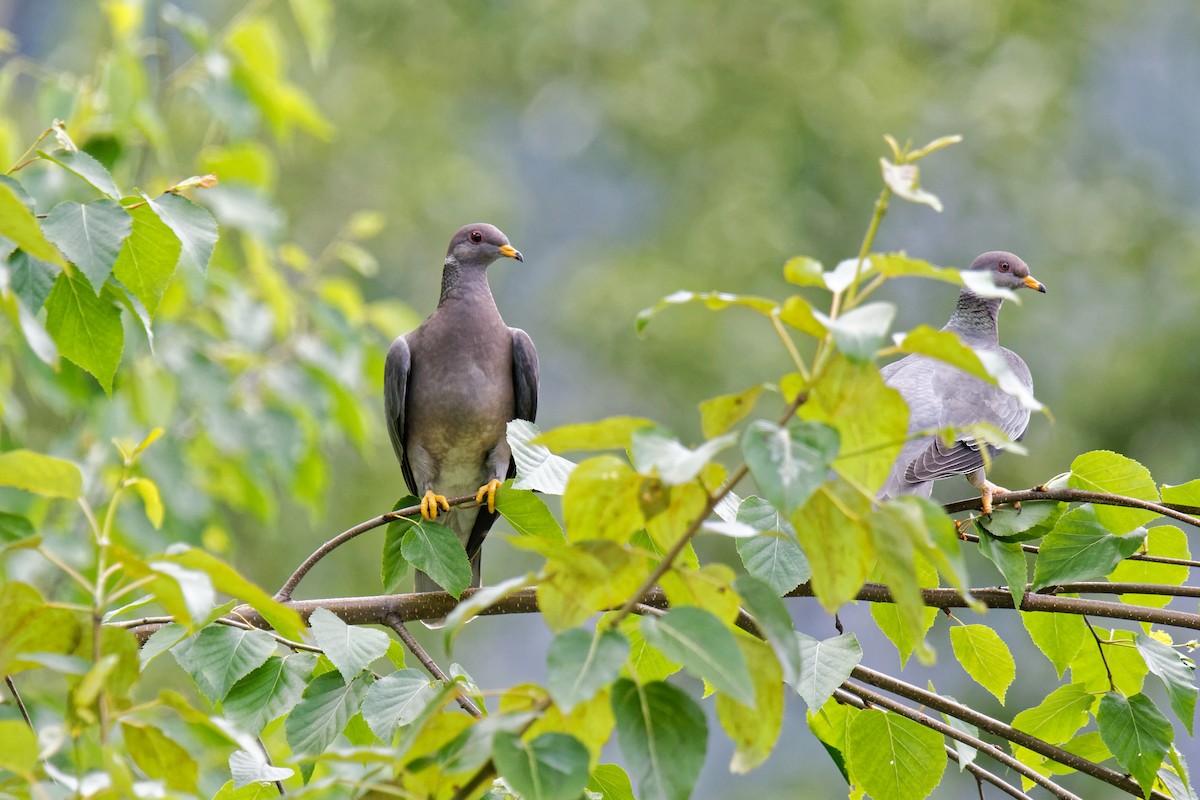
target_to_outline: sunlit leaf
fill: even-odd
[[[139,205],[128,212],[132,220],[132,229],[124,242],[113,267],[113,274],[145,307],[152,316],[155,312],[161,298],[175,271],[182,249],[180,240],[148,205]]]
[[[861,363],[871,361],[887,334],[896,313],[896,308],[892,303],[874,302],[852,309],[833,319],[817,314],[817,318],[824,327],[832,333],[838,350],[854,363]]]
[[[1076,489],[1121,495],[1155,502],[1159,501],[1157,487],[1149,471],[1139,463],[1122,455],[1110,451],[1098,450],[1079,455],[1072,462],[1069,486]],[[1154,512],[1133,508],[1103,505],[1096,505],[1095,516],[1100,525],[1115,535],[1126,534],[1157,516]]]
[[[168,788],[182,792],[195,792],[199,776],[199,769],[196,762],[186,749],[153,726],[123,720],[121,729],[127,751],[138,766],[150,778],[163,781]]]
[[[562,538],[564,532],[544,502],[533,492],[513,489],[511,481],[506,481],[496,495],[496,509],[518,534],[529,536],[540,536],[554,538]]]
[[[728,434],[706,441],[694,450],[685,446],[666,430],[658,427],[641,428],[633,432],[630,448],[633,460],[639,472],[645,474],[655,472],[667,485],[678,485],[693,480],[717,453],[733,445],[736,441],[735,434]]]
[[[991,627],[979,624],[953,626],[950,631],[950,639],[955,655],[959,662],[971,677],[1003,703],[1007,689],[1016,677],[1016,664],[1008,647],[1000,637]]]
[[[229,760],[230,771],[233,777],[234,786],[239,788],[259,783],[269,783],[285,780],[294,774],[294,769],[275,767],[267,763],[265,755],[261,751],[255,750],[238,750],[230,755]]]
[[[652,420],[639,417],[616,416],[594,422],[580,423],[561,426],[539,434],[530,440],[530,444],[544,446],[553,451],[612,449],[624,449],[630,446],[634,431],[655,425]]]
[[[511,420],[507,426],[507,438],[517,470],[517,478],[513,484],[514,489],[526,489],[560,496],[565,490],[568,478],[576,465],[568,459],[552,454],[548,447],[530,444],[540,433],[536,425],[524,420]]]
[[[13,487],[45,496],[72,499],[78,498],[82,491],[82,474],[78,466],[71,462],[28,450],[21,449],[0,453],[0,485]]]
[[[1043,540],[1035,569],[1033,587],[1035,591],[1051,585],[1097,579],[1109,574],[1120,561],[1137,551],[1145,539],[1147,530],[1140,528],[1123,536],[1114,536],[1098,519],[1097,510],[1090,506],[1081,506],[1070,511],[1061,518],[1053,530]]]
[[[20,248],[35,258],[54,264],[61,268],[67,268],[67,263],[60,251],[48,241],[32,212],[7,180],[0,181],[0,231]]]
[[[784,694],[780,664],[769,647],[761,641],[747,636],[738,636],[737,642],[749,667],[755,698],[754,706],[747,706],[722,693],[716,695],[716,709],[719,722],[736,747],[728,768],[734,774],[744,774],[761,765],[770,755],[779,737],[782,725],[784,705]]]
[[[846,759],[850,773],[873,800],[914,800],[927,797],[940,782],[947,760],[942,734],[899,715],[875,709],[867,709],[855,715],[849,723],[846,738]]]
[[[58,277],[45,305],[47,310],[46,327],[62,355],[94,376],[107,393],[111,393],[113,378],[120,360],[124,342],[120,311],[106,296],[98,296],[82,274],[62,272]]]
[[[1060,678],[1078,653],[1087,636],[1086,627],[1082,617],[1077,615],[1060,613],[1040,612],[1020,612],[1022,620],[1035,645],[1044,653],[1054,666]]]
[[[652,317],[669,306],[697,302],[702,303],[711,310],[720,310],[733,306],[738,306],[751,309],[768,316],[776,309],[776,302],[765,298],[738,295],[722,292],[712,292],[702,293],[686,291],[678,291],[664,298],[652,307],[643,310],[638,314],[636,325],[638,334],[642,333]]]

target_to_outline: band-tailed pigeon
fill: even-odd
[[[986,480],[984,453],[972,436],[963,434],[948,446],[941,436],[930,432],[949,427],[962,428],[982,421],[996,426],[1014,441],[1022,438],[1030,418],[1030,411],[1021,401],[1001,389],[938,359],[915,353],[880,369],[886,383],[900,393],[910,408],[909,439],[904,446],[879,494],[882,499],[906,493],[930,497],[933,481],[961,474],[982,491],[983,513],[991,513],[991,494],[1004,490]],[[1030,371],[1021,357],[999,345],[997,319],[1002,299],[982,297],[963,286],[954,311],[943,330],[956,333],[965,344],[978,351],[991,351],[1002,355],[1014,375],[1029,389],[1033,388]],[[968,269],[989,272],[996,286],[1008,289],[1029,288],[1045,293],[1045,287],[1030,275],[1027,265],[1013,253],[992,250],[977,257]],[[985,444],[989,461],[999,450]]]
[[[537,353],[530,338],[524,331],[504,325],[486,279],[486,268],[500,256],[523,261],[523,257],[496,226],[481,223],[464,226],[452,237],[444,263],[439,306],[417,329],[395,340],[387,353],[384,380],[384,402],[389,434],[409,491],[421,498],[422,516],[433,521],[444,510],[444,524],[453,529],[463,543],[472,565],[472,586],[481,586],[480,547],[495,519],[495,494],[502,481],[516,473],[506,435],[507,423],[514,419],[535,420],[539,380]],[[479,508],[449,508],[447,498],[476,492]],[[424,572],[416,571],[415,588],[419,593],[441,590]]]

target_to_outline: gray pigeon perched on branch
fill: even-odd
[[[421,499],[422,516],[429,521],[445,511],[445,523],[461,540],[472,563],[472,586],[481,586],[480,547],[495,519],[495,494],[502,481],[516,473],[506,435],[507,423],[513,419],[536,420],[539,378],[537,354],[532,341],[524,331],[504,325],[486,279],[486,268],[500,256],[523,261],[522,255],[496,226],[479,223],[462,227],[451,240],[443,266],[441,293],[437,309],[415,330],[394,340],[386,357],[384,381],[385,410],[390,438],[409,490]],[[476,493],[480,507],[450,509],[446,497]],[[419,593],[441,590],[424,572],[416,571],[415,588]]]
[[[881,499],[904,494],[930,496],[933,481],[961,474],[982,492],[982,513],[990,514],[992,493],[1004,490],[985,479],[985,456],[980,443],[968,434],[961,434],[949,445],[933,431],[949,427],[962,428],[982,422],[996,426],[1014,441],[1022,438],[1030,418],[1030,410],[1018,398],[939,359],[914,353],[880,369],[886,384],[900,392],[910,409],[908,432],[911,438],[904,446],[879,494]],[[1028,391],[1032,389],[1031,373],[1022,358],[999,345],[997,319],[1002,299],[982,297],[963,286],[954,311],[943,330],[956,333],[963,342],[977,351],[990,351],[1001,355],[1014,375]],[[1028,266],[1015,254],[992,250],[977,257],[968,269],[989,272],[996,286],[1007,289],[1029,288],[1044,293],[1046,288],[1029,274]],[[988,461],[998,453],[998,448],[985,444]]]

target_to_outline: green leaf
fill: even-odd
[[[737,540],[736,547],[743,564],[749,573],[769,585],[776,594],[782,596],[811,578],[811,572],[807,558],[797,542],[794,528],[770,503],[755,496],[744,498],[738,508],[736,522],[755,528],[761,535]]]
[[[329,0],[290,0],[290,8],[303,37],[312,64],[319,72],[325,68],[334,30],[334,4]]]
[[[18,547],[33,546],[40,541],[32,522],[25,517],[7,512],[0,512],[0,554],[9,548]],[[0,469],[2,469],[3,461],[5,454],[0,454]]]
[[[1148,796],[1158,770],[1173,739],[1173,732],[1169,722],[1157,709],[1149,698],[1140,693],[1128,698],[1117,692],[1108,692],[1101,699],[1095,716],[1101,737],[1118,761],[1138,783],[1144,794]]]
[[[120,198],[120,193],[109,171],[91,155],[81,150],[58,149],[52,152],[38,151],[37,155],[41,158],[57,164],[81,178],[111,199],[116,200]]]
[[[646,616],[641,619],[640,627],[645,639],[672,660],[678,662],[695,675],[705,680],[719,691],[748,706],[753,706],[755,698],[747,666],[732,632],[714,614],[697,607],[684,606],[673,608],[660,618]]]
[[[451,652],[454,640],[469,621],[500,601],[524,589],[537,585],[537,575],[531,572],[514,576],[499,583],[486,586],[459,602],[445,618],[443,624],[443,637],[444,647],[447,653]]]
[[[407,529],[403,535],[401,551],[405,560],[428,575],[448,593],[458,598],[471,583],[471,566],[464,547],[453,530],[439,523],[417,518],[396,521],[400,526]]]
[[[534,445],[540,445],[557,452],[579,450],[624,449],[630,447],[634,432],[643,428],[652,427],[656,424],[651,420],[639,417],[616,416],[594,422],[565,425],[537,435],[529,442]]]
[[[111,273],[123,243],[129,235],[132,223],[129,214],[114,200],[103,199],[84,204],[69,202],[61,203],[53,208],[43,224],[44,233],[86,276],[94,292],[98,294]]]
[[[286,780],[295,774],[294,770],[287,768],[278,768],[268,764],[265,755],[260,751],[238,750],[231,754],[228,761],[235,786],[240,788],[256,784]]]
[[[627,679],[619,679],[613,686],[611,701],[616,721],[619,747],[637,782],[640,800],[688,800],[704,762],[708,732],[704,712],[682,691],[666,683],[656,682],[639,685]]]
[[[743,437],[743,449],[746,462],[762,493],[772,505],[786,515],[803,506],[825,479],[827,473],[837,454],[838,438],[836,431],[824,424],[795,421],[785,428],[764,420],[757,420],[748,427]]]
[[[845,781],[850,785],[854,783],[846,768],[845,756],[847,727],[851,719],[861,711],[851,706],[839,703],[831,699],[817,711],[809,710],[805,716],[809,729],[822,745]],[[861,788],[857,791],[861,794]]]
[[[867,523],[877,558],[876,565],[890,591],[901,622],[907,630],[907,636],[915,641],[919,660],[929,663],[933,657],[932,651],[923,640],[923,634],[926,629],[926,609],[916,568],[916,546],[925,536],[925,518],[920,507],[909,501],[914,498],[898,498],[883,504],[867,517]]]
[[[796,256],[789,259],[784,265],[784,277],[787,282],[797,285],[805,286],[824,287],[823,275],[824,269],[823,265],[815,259],[805,256]]]
[[[1130,696],[1142,690],[1148,669],[1142,656],[1136,647],[1135,633],[1118,629],[1109,630],[1093,625],[1095,635],[1103,644],[1087,641],[1071,664],[1071,678],[1074,683],[1082,684],[1091,692],[1098,695],[1110,690],[1111,683],[1115,683],[1117,691]],[[1099,656],[1102,649],[1104,660]]]
[[[636,472],[624,461],[612,455],[602,455],[585,460],[572,472],[563,497],[563,512],[567,538],[572,541],[595,539],[607,539],[621,543],[627,542],[631,535],[646,524],[641,507],[640,494],[644,477]]]
[[[327,609],[318,608],[309,616],[309,622],[317,644],[342,675],[347,684],[374,661],[386,653],[391,637],[379,630],[349,625]]]
[[[712,439],[724,433],[748,415],[754,408],[765,386],[760,384],[738,393],[722,395],[699,403],[702,433],[708,439]]]
[[[0,486],[10,486],[44,496],[77,499],[82,494],[82,473],[74,463],[28,450],[20,449],[0,454]]]
[[[1085,624],[1081,616],[1071,614],[1044,612],[1020,612],[1021,618],[1035,645],[1043,652],[1053,665],[1060,678],[1079,652],[1087,637]]]
[[[998,382],[985,367],[978,354],[951,331],[937,330],[925,325],[921,325],[908,332],[897,346],[899,351],[906,354],[920,354],[935,358],[958,368],[967,373],[994,385]]]
[[[171,230],[181,243],[181,262],[205,273],[218,237],[217,224],[208,210],[177,194],[165,193],[155,198],[142,196],[157,215]]]
[[[1016,607],[1019,608],[1025,592],[1028,573],[1028,562],[1024,551],[1019,543],[1007,542],[991,536],[985,530],[980,533],[979,547],[980,553],[993,563],[1004,577]]]
[[[950,630],[951,645],[959,662],[971,677],[1003,703],[1007,689],[1015,678],[1016,666],[1008,647],[993,629],[984,624],[957,625]]]
[[[164,514],[164,509],[157,484],[149,478],[140,477],[132,479],[128,485],[132,486],[141,498],[147,518],[156,530],[161,528]]]
[[[552,732],[543,734],[528,742],[523,741],[517,734],[502,732],[496,735],[493,742],[493,756],[498,774],[525,800],[578,800],[586,785],[589,777],[589,752],[579,740],[569,734]]]
[[[1200,479],[1194,479],[1183,484],[1175,485],[1163,484],[1161,488],[1162,502],[1187,506],[1200,506]]]
[[[798,415],[804,419],[827,424],[837,430],[840,443],[838,455],[833,467],[839,474],[856,482],[869,492],[876,492],[883,484],[906,439],[909,410],[899,393],[885,384],[874,364],[855,364],[842,355],[838,355],[829,362],[823,377],[810,389],[808,401],[799,410]]]
[[[556,705],[565,713],[570,713],[576,706],[589,700],[616,678],[622,666],[631,653],[630,643],[620,631],[601,627],[594,635],[583,628],[573,628],[558,634],[549,646],[546,657],[546,687]]]
[[[1109,451],[1099,450],[1078,455],[1072,463],[1068,485],[1072,488],[1121,495],[1159,503],[1157,487],[1149,471],[1139,463],[1122,455]],[[1111,533],[1119,535],[1127,533],[1157,516],[1154,512],[1124,507],[1098,505],[1095,509],[1095,515],[1100,524]]]
[[[668,431],[657,426],[638,430],[633,433],[630,447],[633,461],[640,473],[645,474],[655,473],[666,485],[678,485],[692,481],[713,458],[716,454],[734,444],[736,440],[735,434],[727,434],[707,441],[694,450],[683,445]]]
[[[893,304],[884,302],[874,302],[852,309],[833,319],[817,313],[816,317],[833,335],[836,348],[851,361],[855,363],[865,363],[873,360],[877,351],[887,334],[895,317],[896,308]]]
[[[841,478],[824,486],[805,505],[789,517],[812,568],[811,586],[825,611],[833,613],[844,603],[854,598],[861,587],[875,558],[869,533],[865,524],[870,502],[857,487]]]
[[[41,261],[49,262],[66,270],[69,266],[59,250],[47,240],[32,211],[28,208],[14,189],[5,181],[0,181],[0,231],[20,248]]]
[[[496,509],[517,533],[524,536],[540,536],[555,539],[562,539],[564,535],[562,529],[544,502],[534,492],[512,489],[512,481],[506,481],[496,495]]]
[[[1136,640],[1138,649],[1145,661],[1148,669],[1163,682],[1167,692],[1169,701],[1174,712],[1184,724],[1190,736],[1192,734],[1197,698],[1200,693],[1195,684],[1195,663],[1174,648],[1152,637],[1139,633]]]
[[[234,684],[265,663],[275,650],[276,643],[269,633],[259,630],[247,630],[219,624],[213,624],[203,629],[192,639],[180,643],[172,651],[178,663],[191,676],[202,693],[214,703],[224,699]]]
[[[438,696],[427,674],[412,668],[400,670],[375,681],[367,691],[362,707],[363,717],[374,734],[385,743],[390,743],[397,728],[410,724],[417,720]]]
[[[846,759],[850,774],[857,785],[861,786],[873,800],[915,800],[928,796],[938,784],[945,769],[947,758],[941,734],[899,715],[867,708],[852,717],[847,730],[846,743]]]
[[[332,743],[358,711],[367,690],[367,681],[360,677],[346,685],[339,672],[331,671],[316,677],[305,689],[301,701],[286,719],[285,726],[287,740],[296,756],[315,756],[323,752]]]
[[[123,329],[120,318],[120,311],[107,296],[98,296],[81,273],[59,273],[54,287],[46,301],[46,328],[63,356],[94,376],[107,393],[111,394],[112,382],[123,350]]]
[[[0,741],[4,742],[4,747],[0,749],[0,768],[14,773],[19,776],[30,776],[34,771],[38,762],[38,747],[36,734],[22,720],[0,720]]]
[[[869,260],[879,273],[890,278],[903,277],[918,277],[936,280],[961,286],[963,282],[960,271],[950,268],[938,267],[927,261],[910,257],[905,252],[895,252],[891,253],[872,253]]]
[[[884,182],[897,196],[914,203],[927,205],[940,213],[943,209],[941,201],[933,194],[920,188],[919,168],[913,163],[895,164],[885,158],[880,157],[882,175]]]
[[[173,275],[180,258],[182,247],[180,240],[148,205],[139,205],[128,212],[132,219],[132,228],[122,247],[113,267],[113,274],[144,307],[153,315],[163,294]]]
[[[844,682],[862,659],[862,649],[854,633],[847,633],[824,640],[818,640],[798,631],[795,635],[799,649],[801,664],[799,682],[792,685],[808,706],[811,713],[817,713],[832,696],[834,690]]]
[[[1099,520],[1095,509],[1085,505],[1071,510],[1060,519],[1051,533],[1044,537],[1036,564],[1033,585],[1034,591],[1057,584],[1098,579],[1109,574],[1121,560],[1136,552],[1146,538],[1146,530],[1141,528],[1122,536],[1112,535]]]
[[[166,559],[181,566],[200,571],[208,575],[217,590],[243,601],[259,613],[276,632],[287,639],[300,640],[306,627],[299,615],[295,610],[278,602],[259,587],[244,577],[232,567],[202,549],[190,547],[180,552],[172,551]]]
[[[744,774],[761,765],[770,755],[779,737],[783,719],[784,697],[781,667],[771,648],[765,643],[752,637],[739,635],[736,640],[749,667],[755,698],[753,707],[744,705],[724,694],[716,694],[716,710],[719,722],[736,747],[729,767],[732,774]]]
[[[995,507],[990,516],[980,515],[974,518],[974,523],[996,538],[1011,542],[1019,542],[1039,538],[1050,532],[1067,509],[1068,504],[1048,501],[1023,502],[1019,509],[1009,506]]]
[[[771,586],[750,575],[738,577],[734,586],[746,609],[754,618],[778,660],[783,672],[783,679],[795,688],[799,685],[802,668],[799,648],[792,620],[783,602]]]
[[[680,665],[672,661],[664,654],[645,640],[639,627],[639,620],[631,617],[622,620],[618,629],[630,643],[630,654],[622,673],[633,677],[641,684],[664,680],[682,669]]]
[[[796,294],[786,299],[778,311],[778,317],[781,321],[814,338],[823,338],[828,332],[824,322],[827,318],[822,315],[818,319],[818,314],[804,297]]]
[[[1090,710],[1096,699],[1082,684],[1072,683],[1055,689],[1038,704],[1020,712],[1013,718],[1012,727],[1053,744],[1061,744],[1068,741],[1087,723]]]
[[[603,800],[636,800],[629,777],[621,767],[615,764],[600,764],[593,771],[586,788],[590,792],[601,794]]]
[[[241,730],[253,736],[259,736],[268,723],[290,712],[300,700],[308,678],[316,663],[316,657],[309,653],[295,653],[285,657],[273,656],[233,685],[222,703],[223,714]]]
[[[8,259],[8,268],[10,272],[10,285],[26,310],[32,313],[38,312],[44,304],[54,285],[60,269],[52,263],[35,258],[23,250],[18,250]]]
[[[402,545],[404,536],[409,526],[408,521],[396,519],[389,522],[386,528],[381,564],[381,574],[384,594],[399,593],[402,579],[407,575],[408,565],[402,554]],[[396,511],[419,505],[419,499],[411,495],[407,495],[396,501],[391,510]]]
[[[770,317],[776,308],[776,303],[766,298],[736,295],[722,292],[713,292],[701,293],[686,291],[678,291],[664,298],[652,307],[644,309],[637,315],[636,330],[641,334],[653,316],[669,306],[698,302],[702,303],[711,310],[721,310],[733,306],[748,308]]]
[[[922,626],[915,635],[901,619],[899,610],[894,603],[871,603],[870,614],[880,629],[896,648],[900,659],[901,666],[904,667],[935,622],[938,616],[937,609],[929,608],[924,612]],[[933,569],[922,559],[920,563],[925,564],[932,574]]]
[[[1167,759],[1170,765],[1165,766],[1159,771],[1158,775],[1174,800],[1198,800],[1198,796],[1193,786],[1186,762],[1173,744],[1168,753]]]
[[[523,420],[511,420],[507,426],[507,437],[516,467],[517,477],[513,484],[513,489],[527,489],[553,495],[562,495],[565,490],[569,476],[576,466],[574,462],[551,453],[550,449],[541,445],[534,445],[530,442],[539,435],[539,429],[533,423]]]
[[[1119,582],[1161,584],[1180,586],[1186,582],[1189,576],[1189,567],[1181,564],[1164,564],[1141,560],[1125,559],[1118,564],[1108,576],[1110,581]],[[1191,560],[1186,533],[1173,525],[1156,525],[1147,529],[1147,536],[1144,553],[1155,556]],[[1167,595],[1121,594],[1120,602],[1161,608],[1169,604],[1172,598]]]
[[[199,772],[197,763],[184,748],[155,727],[123,721],[121,725],[126,751],[141,770],[152,779],[164,781],[168,789],[183,792],[194,792],[197,787]]]

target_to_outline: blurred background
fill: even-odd
[[[1159,482],[1180,483],[1200,474],[1196,419],[1200,401],[1200,214],[1200,7],[1185,0],[1141,4],[1047,3],[1030,0],[696,3],[683,0],[513,0],[483,4],[355,0],[336,4],[321,57],[305,57],[299,41],[314,37],[282,13],[262,58],[290,58],[289,75],[316,111],[280,128],[241,114],[220,92],[230,67],[200,45],[273,4],[207,1],[139,4],[164,47],[160,76],[200,76],[159,119],[163,145],[131,174],[184,176],[212,168],[212,120],[241,147],[269,149],[274,166],[251,193],[237,193],[237,175],[222,174],[224,193],[198,194],[228,229],[243,229],[286,263],[296,252],[319,253],[357,211],[378,214],[379,234],[361,242],[358,267],[342,276],[366,302],[388,301],[388,324],[377,326],[378,347],[333,355],[362,405],[360,447],[337,436],[315,436],[326,471],[316,496],[275,496],[269,514],[231,513],[216,528],[205,508],[188,515],[185,492],[167,499],[176,538],[204,540],[265,586],[275,586],[320,540],[389,508],[404,490],[375,403],[386,341],[433,310],[448,237],[464,222],[492,221],[523,251],[525,262],[494,265],[491,285],[506,321],[531,333],[541,357],[540,427],[624,414],[650,416],[692,441],[700,441],[697,401],[779,378],[790,362],[763,319],[748,312],[673,308],[636,336],[635,313],[678,288],[786,297],[782,263],[800,253],[831,265],[856,254],[879,191],[883,134],[918,143],[957,133],[964,141],[922,162],[922,186],[943,199],[943,213],[894,199],[875,246],[960,268],[985,249],[1012,249],[1048,288],[1001,314],[1001,341],[1025,357],[1050,416],[1035,416],[1026,436],[1028,457],[1005,456],[992,475],[999,484],[1025,488],[1068,469],[1074,455],[1092,449],[1113,449],[1146,464]],[[103,20],[119,3],[0,0],[0,27],[13,33],[7,56],[52,70],[113,76],[97,59],[114,46]],[[697,797],[835,797],[845,783],[805,727],[803,702],[791,698],[782,738],[767,765],[744,777],[728,774],[727,743],[715,726]],[[537,618],[511,617],[471,625],[453,654],[486,689],[542,678],[549,633]],[[11,164],[55,115],[68,119],[70,91],[25,68],[4,73],[4,161]],[[365,537],[319,567],[302,589],[307,597],[377,593],[378,540]],[[945,284],[906,279],[888,284],[878,298],[899,304],[897,329],[945,322],[956,292]],[[956,668],[941,623],[933,634],[943,662],[932,670],[910,662],[902,676],[1006,718],[1009,714]],[[1045,695],[1054,674],[1016,621],[992,619],[1024,652],[1010,696],[1020,707]],[[536,563],[506,544],[501,522],[486,546],[484,581],[496,582]],[[864,608],[843,614],[877,669],[899,669]],[[799,628],[824,638],[835,631],[813,601],[789,600]],[[74,411],[26,402],[29,425],[74,424]],[[107,435],[140,419],[137,413],[99,408],[88,419]],[[222,377],[194,369],[177,391],[205,396]],[[974,796],[974,785],[949,773],[936,798]],[[173,355],[170,319],[155,328],[160,359]],[[226,251],[215,269],[235,276],[244,253]],[[703,542],[701,556],[737,559],[724,542]],[[964,481],[938,486],[944,500],[971,494]],[[976,584],[1001,582],[989,566],[974,563]],[[138,344],[129,343],[123,370],[135,371]],[[94,387],[69,396],[108,403]],[[246,319],[232,300],[225,325]],[[1065,784],[1102,798],[1094,782]],[[1194,743],[1182,743],[1194,766],[1200,762]]]

